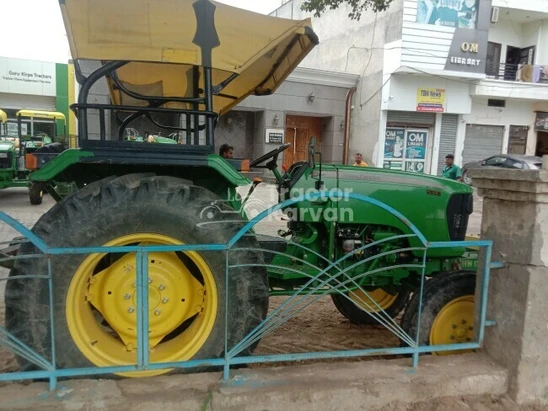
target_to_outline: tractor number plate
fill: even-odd
[[[8,157],[8,153],[0,153],[0,158],[6,158]]]

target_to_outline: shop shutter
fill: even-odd
[[[41,96],[20,94],[0,93],[0,109],[14,109],[18,110],[23,109],[37,110],[56,111],[56,98],[48,96]]]
[[[479,125],[473,124],[467,124],[464,144],[463,157],[463,165],[469,162],[482,160],[490,156],[502,153],[503,139],[505,130],[504,126]]]
[[[414,124],[419,125],[429,125],[433,126],[435,123],[435,113],[428,113],[405,111],[388,111],[387,118],[387,124],[389,125],[394,123],[396,124],[413,126]]]
[[[442,119],[440,141],[439,147],[438,166],[437,175],[441,175],[441,173],[445,165],[445,156],[449,154],[455,154],[455,147],[458,123],[458,115],[452,114],[443,114]]]

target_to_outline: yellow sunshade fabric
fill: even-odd
[[[0,110],[0,123],[3,123],[7,122],[7,115],[4,111]]]
[[[66,121],[66,118],[64,114],[60,112],[39,111],[35,110],[21,110],[16,114],[17,116],[28,117],[43,118],[48,119],[52,119]]]
[[[193,66],[204,66],[213,68],[213,84],[217,85],[235,73],[239,76],[221,92],[234,98],[229,98],[218,96],[214,97],[214,111],[221,114],[251,94],[259,95],[272,93],[317,44],[317,38],[312,30],[310,19],[299,21],[272,17],[232,7],[209,0],[60,0],[63,15],[73,59],[104,61],[131,61],[116,72],[119,80],[131,90],[148,96],[185,97],[193,96]],[[111,96],[114,104],[145,105],[133,99],[123,100],[120,93],[110,81]],[[203,71],[199,75],[201,88],[203,89]],[[166,107],[184,107],[173,103]]]

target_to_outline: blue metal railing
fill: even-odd
[[[429,243],[420,231],[403,215],[391,207],[374,199],[354,193],[332,193],[316,192],[286,201],[264,211],[248,222],[225,244],[200,244],[145,246],[49,247],[34,233],[0,210],[0,221],[12,227],[36,247],[41,254],[3,258],[0,262],[28,258],[46,258],[48,262],[48,272],[0,279],[2,281],[17,279],[46,279],[49,292],[49,309],[51,356],[49,360],[8,332],[5,327],[0,327],[0,344],[41,369],[30,371],[20,371],[0,374],[0,381],[11,381],[33,379],[49,379],[51,389],[55,389],[57,378],[177,368],[192,368],[200,366],[223,367],[223,379],[229,380],[231,367],[247,364],[359,357],[375,355],[412,355],[412,366],[417,367],[420,354],[425,353],[477,349],[481,348],[485,327],[489,325],[486,315],[490,269],[501,265],[491,262],[492,241],[436,242]],[[302,258],[291,256],[296,265],[282,268],[309,279],[272,312],[231,348],[228,343],[229,325],[229,295],[225,295],[225,306],[224,355],[220,358],[212,358],[157,363],[150,361],[149,340],[149,312],[148,263],[150,253],[186,252],[195,251],[207,252],[220,251],[226,254],[225,292],[229,291],[229,278],[231,270],[245,267],[246,264],[230,264],[229,258],[232,252],[260,251],[256,249],[237,248],[237,243],[259,223],[276,212],[303,201],[311,201],[325,196],[357,200],[385,210],[403,222],[410,230],[410,234],[397,235],[364,245],[334,261],[316,251],[296,243],[303,251],[313,254],[323,263],[317,267]],[[137,328],[136,360],[134,364],[102,367],[59,369],[56,363],[56,355],[54,309],[54,276],[52,270],[52,257],[72,254],[87,255],[96,253],[135,253],[136,262]],[[325,295],[339,293],[349,300],[351,290],[360,290],[364,292],[359,302],[369,309],[368,314],[408,346],[337,351],[251,355],[239,355],[246,349],[257,343],[265,336],[273,332],[304,309]],[[476,246],[483,251],[483,262],[480,266],[481,287],[479,304],[475,304],[479,321],[476,340],[466,343],[431,346],[420,345],[420,327],[428,249]],[[400,268],[414,270],[420,273],[420,280],[417,333],[411,336],[363,290],[361,283],[365,278]],[[385,261],[386,257],[409,251],[422,252],[422,257],[417,261],[382,266],[356,275],[348,273],[360,265],[377,261]],[[386,243],[412,239],[418,240],[420,247],[398,247],[366,257],[343,267],[344,263],[354,256]],[[260,252],[283,256],[284,252],[262,249]],[[281,268],[272,264],[261,264],[263,268]],[[303,268],[298,268],[297,263],[312,270],[313,274]]]

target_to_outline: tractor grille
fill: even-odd
[[[447,215],[448,229],[451,241],[465,241],[469,217],[473,210],[473,198],[472,194],[455,194],[450,198],[447,210]]]
[[[11,152],[3,153],[0,152],[0,169],[7,169],[11,168],[12,157],[12,153]],[[7,156],[7,157],[4,156],[8,155]]]

